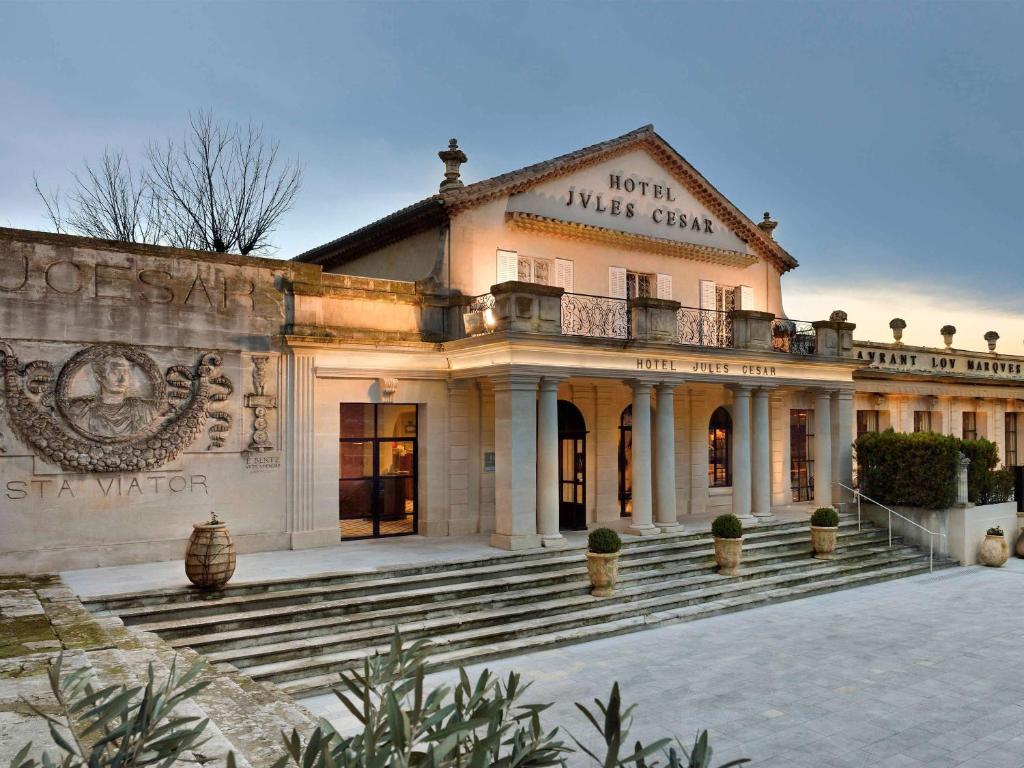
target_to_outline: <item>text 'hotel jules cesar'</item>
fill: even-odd
[[[454,140],[440,155],[446,167],[439,193],[289,261],[238,257],[16,230],[0,230],[0,507],[0,571],[38,570],[180,557],[192,524],[214,511],[229,521],[240,551],[326,546],[345,539],[417,533],[431,537],[486,533],[494,547],[516,549],[563,544],[562,531],[605,525],[639,535],[676,530],[701,516],[730,510],[749,521],[769,519],[781,506],[840,502],[853,482],[851,446],[859,432],[892,428],[987,437],[999,444],[1004,464],[1017,464],[1024,397],[1023,359],[997,354],[992,333],[985,353],[939,348],[906,347],[895,319],[893,343],[859,342],[844,312],[806,322],[786,318],[780,278],[798,263],[774,238],[775,221],[748,219],[649,126],[612,140],[484,181],[464,185],[460,168],[467,158]]]

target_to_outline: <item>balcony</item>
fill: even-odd
[[[653,298],[625,299],[565,292],[557,288],[526,283],[508,282],[493,287],[492,292],[470,298],[464,306],[462,318],[466,336],[479,336],[502,330],[621,340],[653,341],[706,348],[748,349],[811,357],[819,352],[819,335],[823,330],[835,334],[836,343],[830,343],[823,356],[841,356],[840,350],[846,349],[846,335],[852,340],[852,324],[835,320],[814,323],[773,316],[767,313],[744,310],[723,311],[682,306],[675,302]]]

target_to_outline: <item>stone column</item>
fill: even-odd
[[[504,374],[493,377],[495,426],[495,530],[490,539],[492,546],[513,550],[540,546],[540,537],[537,533],[537,435],[536,404],[538,377],[520,374]]]
[[[670,533],[683,530],[678,521],[676,486],[676,463],[674,391],[675,384],[659,384],[656,388],[657,405],[655,430],[656,458],[656,473],[655,504],[656,524],[662,532]]]
[[[772,498],[771,477],[771,450],[769,389],[759,388],[753,392],[752,408],[753,436],[752,459],[752,513],[761,522],[767,522],[773,519],[771,507]]]
[[[286,406],[288,410],[286,463],[287,469],[287,507],[292,549],[321,546],[328,542],[320,540],[313,532],[315,528],[315,506],[314,502],[316,425],[315,412],[315,354],[308,350],[296,349],[287,358],[287,383],[290,393]],[[340,532],[336,529],[333,537],[335,541],[340,537]]]
[[[832,450],[837,457],[837,469],[836,476],[832,478],[834,483],[841,483],[849,488],[853,487],[853,405],[853,392],[848,390],[841,390],[833,393],[832,397],[836,407],[836,437],[837,443]],[[835,484],[835,491],[833,498],[837,501],[848,501],[852,496],[851,492]]]
[[[658,533],[659,529],[653,523],[652,500],[651,433],[650,411],[652,386],[648,381],[630,381],[633,393],[632,414],[632,521],[626,532],[635,535],[649,535]]]
[[[814,500],[817,507],[830,506],[832,502],[832,480],[831,476],[832,462],[831,418],[831,393],[827,390],[820,390],[815,393],[814,430]]]
[[[750,400],[751,390],[749,386],[740,385],[733,388],[733,415],[732,466],[733,512],[736,516],[745,521],[753,521],[751,510],[751,443]]]
[[[560,379],[545,377],[541,382],[537,418],[537,526],[544,547],[565,547],[566,541],[559,531],[559,469],[558,408],[557,404]]]

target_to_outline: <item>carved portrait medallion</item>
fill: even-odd
[[[56,405],[69,426],[83,437],[101,443],[116,443],[151,434],[159,428],[166,405],[166,385],[154,361],[138,348],[120,344],[105,344],[88,347],[75,354],[61,370],[56,386]]]

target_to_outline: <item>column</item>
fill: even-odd
[[[315,527],[315,506],[314,501],[316,422],[315,415],[315,355],[306,350],[292,350],[287,359],[287,385],[289,389],[287,431],[287,509],[292,549],[325,545],[316,539],[310,540],[311,533]],[[334,530],[334,541],[338,536],[338,531]]]
[[[656,524],[662,532],[669,533],[683,530],[678,521],[676,486],[676,463],[674,391],[676,385],[663,383],[656,386],[656,395],[657,401],[655,430],[656,460],[656,473],[655,502]]]
[[[557,407],[559,379],[545,377],[541,382],[537,418],[537,527],[544,547],[565,547],[566,541],[559,531],[559,466],[558,411]]]
[[[540,547],[540,537],[537,533],[537,432],[536,405],[538,377],[519,374],[505,374],[493,377],[495,437],[495,531],[490,538],[492,546],[513,550]]]
[[[659,529],[653,525],[652,500],[651,433],[650,411],[651,407],[651,383],[644,381],[630,381],[633,393],[632,414],[632,521],[626,532],[635,535],[649,535],[658,533]]]
[[[771,433],[770,426],[769,389],[759,388],[753,392],[752,408],[753,436],[752,461],[752,513],[761,522],[767,522],[773,519],[771,507],[772,496],[771,489]]]
[[[853,488],[853,430],[854,426],[853,403],[853,392],[848,390],[842,390],[835,392],[832,396],[836,406],[836,413],[837,423],[836,427],[837,445],[833,446],[833,450],[838,459],[837,463],[838,471],[833,479],[834,483],[841,483],[848,488]],[[834,499],[838,501],[848,501],[852,495],[850,491],[836,485]]]
[[[832,480],[831,476],[832,462],[831,417],[831,393],[827,390],[819,390],[815,393],[814,428],[814,497],[815,505],[819,507],[832,505]]]
[[[733,513],[742,520],[750,521],[754,519],[751,513],[751,461],[750,386],[736,386],[733,390],[733,416],[732,469],[733,497]]]

